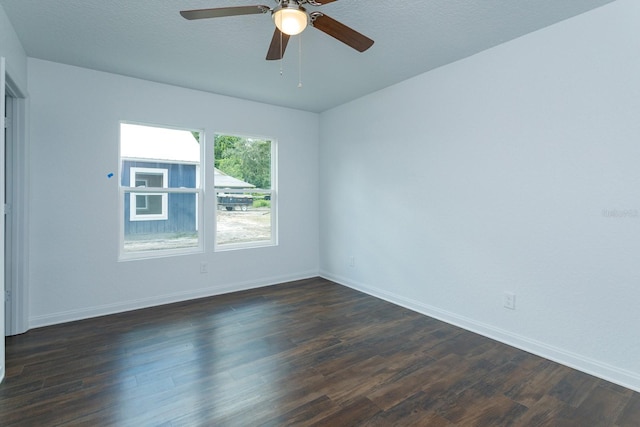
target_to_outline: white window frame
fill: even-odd
[[[220,252],[241,249],[246,249],[276,246],[278,245],[278,232],[277,183],[278,172],[277,167],[278,149],[278,144],[276,139],[271,137],[257,136],[248,136],[234,133],[216,132],[214,136],[223,135],[233,136],[243,138],[270,141],[271,145],[271,162],[270,167],[271,189],[231,189],[215,187],[215,176],[214,174],[215,204],[215,216],[219,210],[218,201],[218,193],[234,193],[239,195],[254,194],[270,195],[270,200],[271,240],[258,240],[249,242],[233,243],[219,243],[217,230],[218,226],[218,221],[214,220],[214,252]],[[214,165],[206,165],[207,169],[213,171]]]
[[[168,193],[160,193],[161,198],[161,214],[137,214],[137,196],[144,196],[146,200],[148,196],[157,195],[157,193],[147,192],[142,193],[138,192],[130,192],[130,221],[140,221],[163,220],[168,220]],[[154,168],[130,167],[130,186],[137,188],[136,183],[136,177],[138,173],[149,175],[161,175],[163,186],[161,187],[152,187],[155,188],[168,188],[168,169],[162,168]]]
[[[205,249],[204,243],[205,231],[203,226],[205,193],[202,183],[205,182],[205,168],[201,167],[205,163],[206,149],[205,130],[201,128],[196,128],[176,126],[168,126],[155,123],[148,123],[129,121],[118,121],[119,129],[124,124],[154,127],[196,132],[200,133],[200,153],[198,162],[179,162],[186,164],[194,164],[196,168],[196,188],[176,188],[168,187],[168,178],[163,181],[167,188],[147,188],[143,191],[131,185],[131,178],[129,182],[129,187],[119,184],[119,207],[118,214],[120,218],[120,237],[118,261],[123,262],[154,258],[178,256],[187,254],[202,253]],[[162,249],[131,251],[125,251],[125,218],[124,211],[127,192],[131,196],[137,194],[166,194],[168,204],[168,193],[174,194],[183,193],[196,195],[196,216],[195,221],[198,245],[193,247],[170,249],[172,248]],[[118,141],[119,151],[118,156],[119,168],[118,177],[123,176],[123,160],[136,161],[149,161],[145,158],[122,157],[122,141]],[[160,168],[147,168],[155,172]],[[130,202],[130,211],[132,205]]]

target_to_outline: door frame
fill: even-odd
[[[7,181],[7,191],[11,204],[5,217],[6,227],[11,232],[5,252],[5,260],[9,263],[7,270],[5,288],[10,291],[8,304],[9,318],[5,317],[5,335],[15,335],[26,332],[29,328],[28,305],[29,277],[28,271],[29,237],[29,150],[27,132],[28,99],[25,92],[20,89],[6,71],[5,90],[5,95],[11,98],[8,106],[12,110],[7,114],[11,121],[7,127],[7,137],[10,147],[6,152],[11,156],[5,160],[11,166],[5,171],[11,175]]]

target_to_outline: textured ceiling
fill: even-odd
[[[340,0],[318,8],[306,5],[309,11],[319,10],[375,40],[374,46],[364,53],[359,53],[314,28],[309,28],[297,37],[292,37],[283,61],[265,61],[265,57],[274,27],[269,15],[252,15],[193,21],[187,21],[179,15],[178,10],[262,4],[274,7],[274,0],[184,0],[177,1],[133,0],[0,0],[0,4],[13,24],[28,56],[93,69],[314,112],[320,112],[385,87],[613,1],[609,0]],[[297,88],[300,75],[303,87]]]

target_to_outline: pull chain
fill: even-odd
[[[280,30],[280,47],[279,45],[280,53],[280,75],[283,76],[283,49],[282,45],[283,39],[283,34]]]
[[[302,35],[298,36],[299,43],[298,56],[299,54],[298,66],[299,70],[298,71],[299,76],[298,88],[302,88],[302,39]]]

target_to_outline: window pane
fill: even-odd
[[[264,195],[256,196],[249,194],[233,194],[218,192],[217,228],[217,245],[257,242],[267,242],[272,241],[271,200],[265,200]]]
[[[200,134],[192,131],[121,123],[120,148],[121,173],[120,182],[124,210],[120,213],[123,224],[123,253],[128,254],[139,252],[200,247],[199,241],[198,192],[200,185]],[[171,189],[193,189],[195,192],[172,192]],[[144,189],[164,189],[161,193]]]
[[[141,215],[141,211],[147,209],[147,196],[143,195],[136,195],[136,205],[137,213]]]
[[[151,187],[164,188],[164,174],[160,173],[152,174],[154,173],[147,173],[137,172],[135,175],[135,181],[136,187]]]
[[[224,175],[217,175],[216,188],[248,188],[271,189],[271,160],[272,143],[268,140],[256,139],[225,135],[215,135],[215,168]]]
[[[135,187],[184,188],[199,188],[200,146],[200,133],[191,131],[122,123],[121,128],[121,156],[122,168],[121,185]]]
[[[228,135],[216,135],[214,143],[215,160],[214,179],[217,198],[216,246],[232,244],[245,244],[249,247],[251,243],[274,243],[275,239],[272,216],[275,212],[271,205],[272,187],[272,160],[273,145],[270,140],[243,137]]]
[[[168,204],[168,217],[172,220],[150,221],[125,221],[129,216],[131,193],[125,191],[124,196],[125,211],[124,215],[125,223],[124,238],[124,252],[128,253],[140,251],[149,251],[198,247],[198,224],[197,220],[198,200],[197,194],[171,193],[167,194]],[[163,196],[158,194],[142,196],[136,193],[134,198],[146,197],[150,207],[154,200],[159,201]]]
[[[136,215],[162,215],[163,211],[163,195],[155,194],[153,195],[136,195]]]

